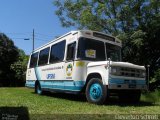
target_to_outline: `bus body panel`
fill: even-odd
[[[99,73],[101,75],[102,81],[104,85],[108,85],[108,79],[109,81],[108,77],[109,75],[108,62],[106,61],[102,61],[100,62],[90,62],[87,67],[88,67],[87,73],[87,77],[89,74],[95,73]]]

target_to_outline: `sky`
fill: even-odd
[[[35,48],[37,48],[46,43],[54,39],[56,37],[54,36],[59,36],[64,34],[70,31],[75,29],[74,27],[68,28],[63,28],[58,18],[55,14],[55,10],[57,9],[53,4],[53,0],[0,0],[0,32],[6,34],[9,38],[13,40],[15,45],[20,49],[24,50],[25,54],[30,54],[32,51],[32,38],[33,28],[35,32]],[[30,40],[25,40],[25,39],[29,39]]]

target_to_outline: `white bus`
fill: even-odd
[[[87,100],[92,103],[99,104],[103,104],[107,97],[117,94],[120,99],[126,99],[131,100],[136,102],[140,100],[141,91],[147,89],[146,78],[145,80],[146,71],[144,66],[140,66],[126,62],[121,62],[121,41],[114,37],[99,32],[86,30],[81,30],[77,31],[72,31],[44,45],[32,52],[29,59],[26,76],[26,86],[35,88],[35,92],[38,94],[42,94],[42,92],[47,91],[61,92],[70,93],[85,93]]]

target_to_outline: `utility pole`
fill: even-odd
[[[33,44],[33,48],[32,53],[34,50],[34,43],[35,45],[34,36],[35,38],[34,32],[34,28],[33,30],[32,36]]]

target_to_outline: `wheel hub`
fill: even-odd
[[[102,89],[100,85],[98,84],[93,84],[90,89],[90,95],[93,100],[99,99],[102,95]]]

